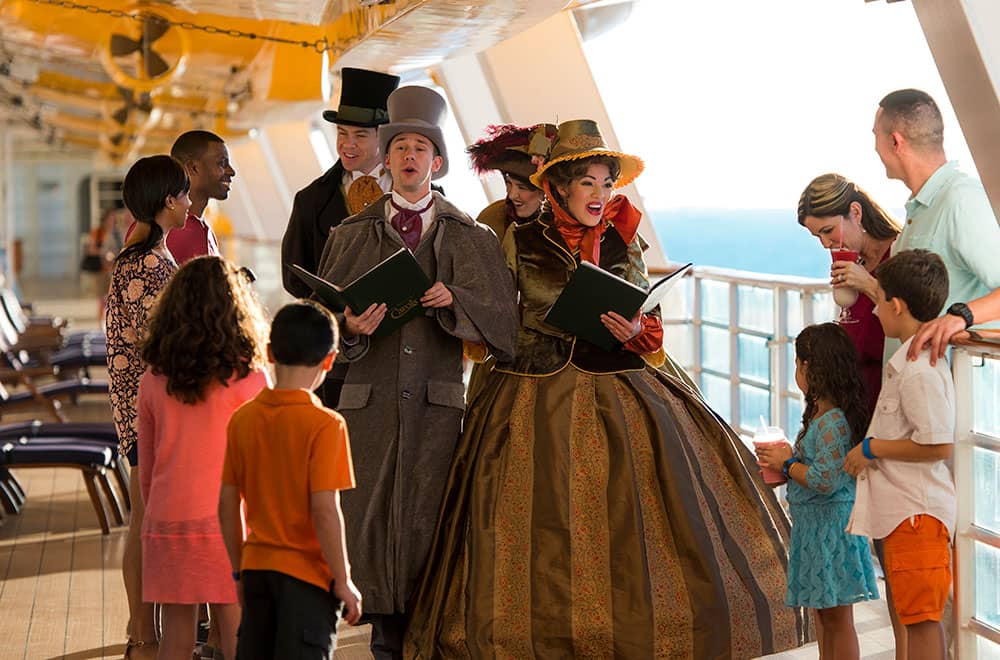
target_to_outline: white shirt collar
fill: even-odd
[[[901,373],[907,362],[907,353],[913,340],[912,336],[897,349],[887,363],[887,367],[891,368],[894,373]]]
[[[352,181],[362,177],[363,176],[371,176],[375,178],[380,178],[387,173],[381,164],[376,164],[370,171],[366,172],[359,170],[349,172]]]
[[[384,168],[381,164],[376,164],[372,170],[366,173],[360,170],[354,171],[344,170],[342,182],[345,187],[349,187],[352,182],[364,176],[371,176],[377,179],[380,186],[384,192],[388,192],[391,188],[392,180],[390,172]]]
[[[433,198],[433,191],[428,192],[428,194],[416,202],[409,202],[393,189],[392,194],[392,200],[398,207],[416,210],[420,210],[429,205]]]

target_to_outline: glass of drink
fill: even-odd
[[[856,303],[859,295],[857,290],[851,287],[835,287],[833,290],[833,298],[835,303],[841,308],[841,312],[838,322],[841,324],[850,324],[859,322],[850,313],[850,307]],[[841,247],[832,249],[831,254],[833,263],[844,262],[857,263],[859,252]]]
[[[753,443],[755,447],[762,447],[775,446],[789,444],[782,429],[779,427],[764,425],[761,430],[756,431],[753,437]],[[760,465],[762,477],[766,484],[773,486],[784,484],[787,480],[781,471],[772,469],[764,466],[758,460],[758,465]]]

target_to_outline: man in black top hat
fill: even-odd
[[[287,266],[295,263],[314,274],[331,228],[338,225],[347,217],[356,213],[391,189],[391,176],[385,170],[377,136],[377,126],[388,122],[387,99],[400,83],[397,76],[362,69],[344,68],[342,72],[342,86],[340,104],[337,110],[328,110],[323,113],[324,119],[336,125],[338,160],[329,170],[296,194],[290,218],[282,242],[282,276],[285,289],[294,296],[304,299],[312,294],[311,289],[288,271]]]
[[[288,270],[289,264],[296,264],[315,274],[330,230],[346,218],[359,212],[390,190],[392,185],[391,175],[385,169],[377,135],[377,127],[388,122],[387,99],[400,83],[397,76],[363,69],[343,68],[342,73],[342,87],[338,109],[324,111],[323,118],[336,125],[338,160],[329,170],[296,194],[281,249],[283,287],[294,297],[307,298],[312,294],[311,289]],[[346,366],[336,365],[321,388],[321,397],[326,406],[337,406]]]

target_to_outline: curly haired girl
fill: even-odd
[[[834,322],[806,327],[796,339],[796,383],[805,395],[805,410],[794,450],[788,444],[757,449],[757,455],[766,466],[783,471],[789,480],[787,494],[793,524],[791,538],[787,579],[786,606],[817,609],[821,658],[859,659],[859,645],[853,621],[853,603],[879,598],[870,551],[865,538],[845,532],[855,497],[854,479],[842,470],[847,452],[864,437],[868,416],[864,387],[854,347],[846,332]]]
[[[240,617],[237,595],[216,512],[226,441],[226,428],[232,412],[268,384],[264,369],[268,325],[247,279],[224,259],[212,256],[193,259],[182,267],[164,289],[151,317],[141,356],[149,368],[140,380],[138,403],[139,454],[142,465],[141,488],[146,507],[141,535],[143,552],[143,599],[162,604],[161,658],[190,659],[195,644],[198,603],[208,603],[219,626],[225,657],[235,658],[236,631]]]

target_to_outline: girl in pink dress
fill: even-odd
[[[221,632],[224,657],[234,658],[240,613],[235,586],[216,513],[226,441],[226,427],[233,411],[268,385],[264,370],[267,330],[264,314],[245,276],[220,257],[202,257],[187,262],[166,286],[151,317],[141,356],[149,367],[140,380],[138,400],[138,441],[141,470],[141,488],[146,507],[142,528],[143,600],[162,605],[159,659],[190,660],[195,644],[198,603],[208,603]]]

